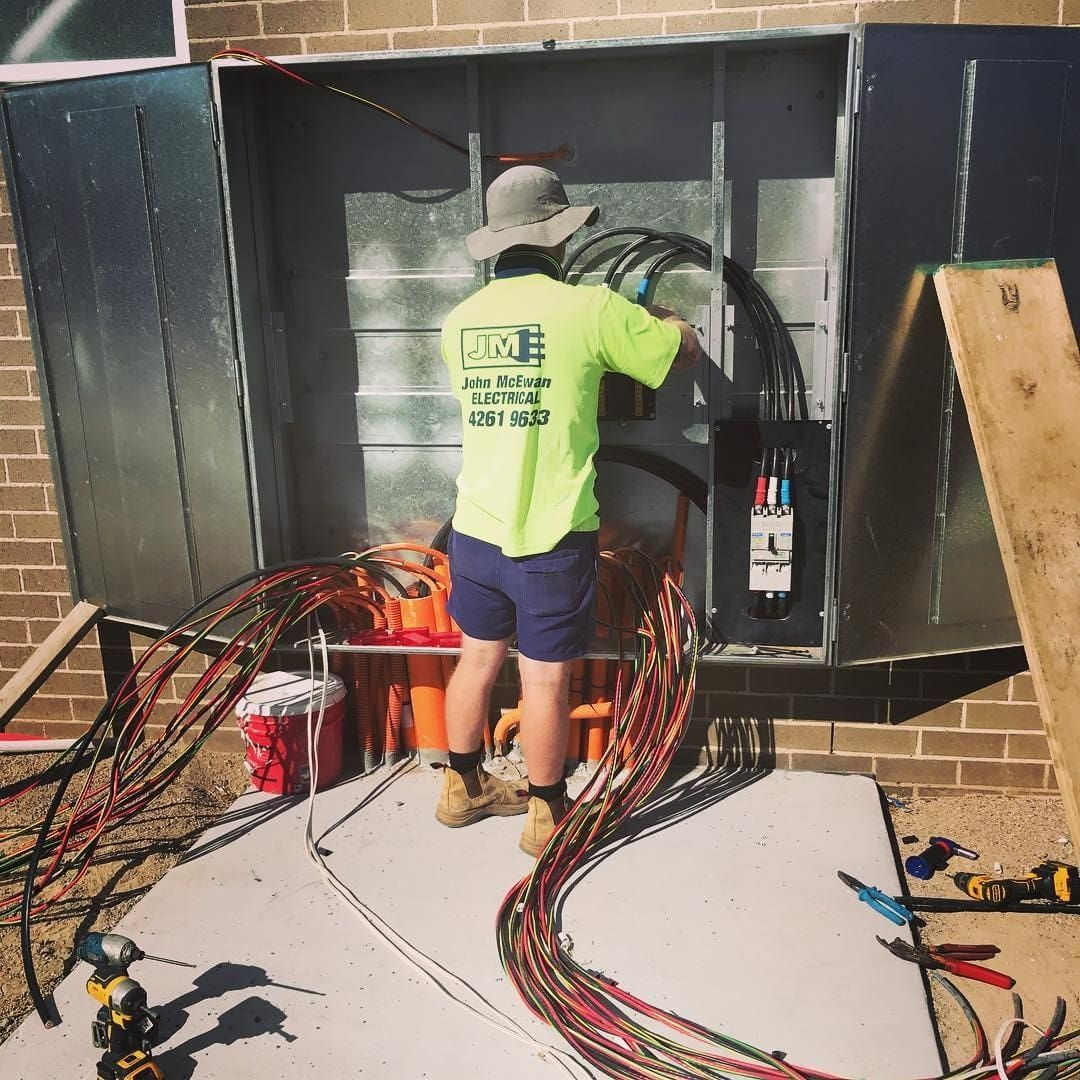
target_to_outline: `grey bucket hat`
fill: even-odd
[[[571,236],[578,229],[597,220],[600,208],[593,206],[571,206],[561,182],[555,172],[533,165],[520,165],[506,170],[489,185],[486,194],[488,224],[466,236],[466,244],[470,255],[478,261],[490,258],[514,246],[529,245],[540,247],[554,247]]]

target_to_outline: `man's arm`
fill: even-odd
[[[672,367],[677,370],[687,370],[693,368],[702,358],[702,349],[697,334],[688,323],[671,310],[659,305],[649,305],[647,309],[653,316],[678,327],[681,335],[681,343],[675,358],[672,363]]]

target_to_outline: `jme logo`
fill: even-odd
[[[517,366],[540,367],[544,356],[544,335],[539,323],[513,326],[466,328],[461,331],[462,364],[464,369]]]

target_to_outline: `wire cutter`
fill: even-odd
[[[842,871],[837,871],[838,877],[848,887],[857,892],[859,900],[865,902],[874,910],[888,919],[897,926],[903,926],[911,923],[914,919],[914,915],[902,905],[876,888],[868,887],[860,881]]]
[[[1006,974],[975,964],[969,961],[990,959],[1000,951],[993,945],[941,945],[928,948],[910,945],[898,938],[889,943],[878,935],[877,941],[897,957],[929,969],[941,969],[959,977],[981,982],[1004,989],[1011,989],[1015,984],[1015,980]]]

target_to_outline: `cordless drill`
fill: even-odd
[[[957,873],[952,877],[956,886],[973,898],[994,906],[1000,906],[1031,899],[1037,899],[1080,904],[1080,868],[1059,862],[1046,862],[1036,867],[1029,873],[1017,878],[993,878],[988,875]]]
[[[165,1074],[152,1058],[151,1049],[158,1035],[158,1016],[147,1005],[147,993],[128,973],[129,964],[145,958],[177,963],[158,957],[148,957],[132,940],[117,934],[90,933],[80,941],[76,950],[77,958],[93,965],[94,970],[86,985],[87,993],[101,1006],[91,1026],[93,1046],[105,1051],[97,1065],[97,1080],[164,1080]]]

